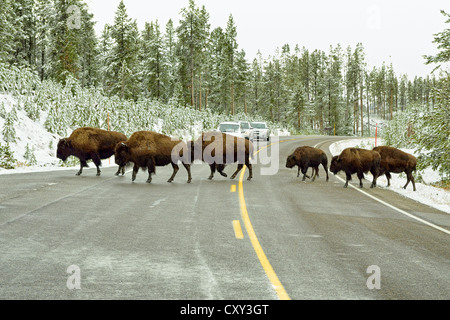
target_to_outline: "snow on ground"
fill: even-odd
[[[377,180],[377,187],[389,189],[404,196],[438,209],[447,213],[450,213],[450,192],[444,189],[433,187],[427,184],[439,181],[440,177],[438,173],[429,168],[422,173],[422,177],[426,184],[422,183],[416,182],[416,187],[417,191],[413,192],[411,183],[408,185],[406,190],[402,188],[406,183],[407,179],[405,174],[391,174],[391,187],[387,187],[387,180],[385,176],[380,176]],[[375,145],[375,138],[360,138],[358,139],[349,139],[340,141],[331,145],[330,150],[333,156],[339,155],[342,150],[349,147],[360,147],[366,149],[372,149]],[[414,149],[400,149],[416,156]],[[383,145],[383,139],[377,139],[377,146]],[[371,181],[371,174],[367,173],[366,179]]]
[[[17,168],[8,170],[0,168],[0,174],[6,174],[60,170],[65,170],[70,169],[75,171],[79,169],[79,164],[72,167],[62,166],[62,161],[56,158],[56,150],[58,141],[61,137],[55,134],[49,133],[44,126],[46,114],[41,114],[40,121],[33,121],[29,118],[24,110],[17,110],[17,114],[18,120],[15,124],[16,138],[16,143],[10,144],[11,149],[14,153],[14,157],[19,162]],[[406,182],[406,177],[392,173],[391,186],[389,190],[397,192],[405,196],[426,204],[448,213],[450,213],[450,192],[443,189],[432,187],[422,183],[416,183],[417,192],[413,192],[410,184],[406,190],[401,189]],[[331,145],[330,150],[333,155],[338,155],[344,148],[357,146],[371,150],[374,146],[374,138],[365,138],[363,139],[346,139]],[[17,104],[15,98],[7,95],[0,95],[0,105],[3,104],[7,112],[11,111],[12,106]],[[27,145],[32,148],[36,159],[36,165],[29,166],[24,156]],[[431,170],[425,170],[423,177],[426,183],[431,183],[439,180],[439,175],[435,172]],[[102,161],[102,167],[115,166],[114,157]],[[5,145],[2,134],[4,122],[4,118],[0,117],[0,144]],[[377,185],[382,188],[386,187],[387,179],[383,176],[378,178]],[[186,141],[193,138],[190,134],[181,132],[176,135],[181,137]],[[197,124],[192,131],[194,136],[200,134],[202,130],[201,125]],[[287,135],[290,133],[280,130],[271,134],[280,135]],[[163,125],[161,119],[152,130],[156,130]],[[96,168],[92,162],[88,162],[91,168]],[[414,150],[402,150],[414,154]],[[378,145],[382,145],[383,141],[378,139]]]
[[[16,142],[9,145],[14,154],[14,158],[18,161],[18,170],[10,170],[0,169],[0,173],[7,173],[11,171],[16,171],[34,169],[32,168],[27,168],[25,164],[27,161],[24,157],[27,145],[32,149],[37,162],[35,167],[41,168],[45,166],[53,166],[55,165],[60,161],[55,157],[57,144],[60,137],[47,131],[44,126],[46,115],[42,114],[41,121],[34,121],[29,118],[24,110],[18,110],[16,107],[18,121],[14,124],[15,132]],[[0,95],[0,105],[3,104],[6,112],[11,112],[12,106],[17,104],[16,100],[10,96],[6,95]],[[0,119],[0,142],[3,146],[6,145],[2,134],[5,121],[1,116]]]

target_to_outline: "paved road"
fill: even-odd
[[[364,194],[353,188],[343,189],[343,182],[331,174],[330,181],[325,182],[325,172],[320,167],[320,177],[313,182],[296,177],[296,169],[287,169],[284,164],[287,155],[300,145],[318,146],[327,151],[334,137],[287,137],[271,145],[261,142],[258,157],[268,153],[280,154],[279,159],[265,165],[254,164],[254,180],[246,181],[248,170],[244,172],[242,182],[217,176],[211,181],[207,180],[209,167],[201,163],[192,167],[193,183],[187,184],[187,173],[182,166],[173,183],[166,183],[171,174],[171,167],[158,168],[151,184],[146,184],[147,174],[141,171],[133,184],[130,171],[123,177],[114,177],[115,168],[104,168],[100,177],[95,177],[95,169],[86,169],[80,177],[75,176],[77,169],[41,173],[0,175],[0,299],[247,299],[258,300],[297,299],[450,299],[450,234],[403,214],[411,214],[445,230],[450,230],[450,215],[405,198],[383,187],[369,189],[369,182],[365,182]],[[225,171],[231,175],[236,166],[231,164]],[[367,194],[394,206],[390,207],[371,198]],[[266,175],[278,167],[276,175]],[[356,176],[352,184],[357,185]]]

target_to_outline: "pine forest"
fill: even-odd
[[[183,130],[189,132],[196,123],[205,128],[215,128],[219,122],[229,119],[265,120],[273,127],[284,128],[293,134],[325,134],[347,136],[374,136],[375,128],[371,118],[385,120],[384,137],[389,144],[398,147],[414,143],[421,152],[422,162],[440,170],[443,180],[448,180],[450,173],[450,76],[444,65],[450,60],[450,28],[430,37],[441,51],[437,56],[424,56],[424,63],[436,65],[436,71],[425,77],[397,73],[392,63],[369,67],[363,42],[349,48],[330,43],[329,51],[287,45],[274,49],[272,55],[264,58],[259,51],[252,60],[237,42],[238,28],[231,13],[225,26],[212,26],[207,8],[197,6],[194,0],[186,1],[186,8],[180,8],[177,20],[145,22],[143,30],[128,14],[123,0],[116,9],[113,24],[106,24],[100,36],[95,33],[95,18],[83,0],[0,0],[0,93],[14,95],[20,102],[16,108],[23,108],[31,119],[38,120],[44,112],[47,131],[63,136],[69,129],[87,125],[118,130],[128,134],[138,130],[159,128],[162,133],[176,135]],[[14,141],[14,109],[8,113],[0,103],[0,115],[4,120],[2,132],[4,142]],[[442,11],[443,18],[450,24],[450,15]]]

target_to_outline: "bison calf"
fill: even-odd
[[[328,159],[324,151],[320,149],[307,146],[303,146],[297,148],[292,154],[287,157],[286,164],[286,168],[292,168],[296,165],[298,166],[298,170],[297,177],[299,176],[301,170],[303,177],[302,181],[305,181],[306,177],[310,178],[306,174],[309,167],[313,167],[313,172],[312,181],[314,181],[316,177],[319,177],[318,170],[321,163],[326,173],[326,181],[330,180],[329,179],[328,170]]]
[[[413,191],[416,191],[415,181],[411,171],[416,171],[416,167],[417,161],[416,157],[408,153],[402,151],[396,148],[387,146],[381,146],[373,148],[373,150],[378,152],[381,156],[380,169],[380,175],[385,174],[387,181],[387,186],[390,187],[390,181],[391,177],[390,173],[400,173],[405,172],[407,176],[407,181],[403,188],[406,189],[407,186],[411,181],[413,186]]]
[[[121,133],[113,131],[108,131],[96,128],[88,127],[82,127],[73,131],[70,137],[61,139],[59,140],[57,148],[57,157],[63,161],[66,161],[69,156],[74,156],[79,158],[80,162],[80,169],[76,175],[81,175],[84,167],[88,167],[87,162],[88,160],[92,159],[97,168],[97,176],[100,176],[101,172],[100,168],[102,159],[106,159],[110,157],[114,154],[115,147],[118,142],[127,140],[127,137]],[[120,165],[116,175],[118,175],[121,170],[124,175],[124,167]]]
[[[380,165],[381,157],[379,153],[375,151],[357,148],[347,148],[342,151],[340,155],[333,157],[330,166],[330,171],[335,174],[342,170],[346,175],[346,181],[344,187],[347,187],[352,174],[356,173],[360,181],[360,187],[363,187],[362,180],[364,177],[364,173],[371,172],[373,176],[371,187],[372,188],[376,186],[376,181],[380,171]]]
[[[187,149],[187,144],[179,140],[174,140],[168,136],[150,131],[140,131],[133,133],[128,140],[117,144],[115,151],[115,160],[118,165],[125,166],[129,161],[134,163],[132,178],[134,182],[139,168],[148,169],[149,176],[146,183],[150,183],[152,179],[151,174],[155,172],[155,166],[164,166],[171,164],[173,168],[173,173],[167,182],[172,182],[179,169],[178,161],[182,162],[188,173],[188,178],[187,182],[191,183],[190,159],[187,159],[190,155]]]

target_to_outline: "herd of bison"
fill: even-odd
[[[80,169],[76,175],[82,174],[83,167],[87,167],[87,161],[92,160],[97,168],[97,175],[101,174],[100,168],[102,159],[106,159],[114,155],[116,163],[119,167],[115,175],[124,174],[126,165],[133,163],[132,181],[134,181],[140,168],[148,170],[148,184],[152,179],[151,175],[155,172],[156,166],[172,165],[173,173],[167,182],[172,182],[179,169],[178,164],[180,161],[188,172],[188,183],[192,181],[190,165],[194,160],[200,160],[208,164],[211,170],[209,179],[213,178],[215,171],[219,172],[222,176],[228,176],[223,171],[226,164],[238,163],[238,167],[231,177],[233,180],[245,164],[249,171],[248,181],[252,179],[252,167],[251,160],[253,153],[253,143],[246,139],[232,136],[220,132],[212,131],[203,133],[197,140],[186,142],[174,139],[165,135],[150,131],[140,131],[133,133],[128,139],[124,134],[117,132],[88,127],[75,129],[69,138],[60,139],[57,148],[57,157],[65,162],[69,156],[79,157],[80,163]],[[339,156],[334,156],[331,161],[329,170],[335,174],[342,170],[346,175],[346,181],[344,187],[347,187],[352,174],[356,174],[360,181],[360,187],[363,187],[362,181],[365,173],[370,172],[373,176],[371,188],[376,186],[377,178],[385,173],[389,187],[391,177],[390,173],[400,173],[405,172],[407,176],[406,188],[411,180],[413,188],[416,192],[415,182],[411,171],[416,171],[416,157],[395,148],[386,146],[380,146],[370,150],[355,148],[345,148]],[[312,168],[312,182],[318,175],[319,166],[322,165],[326,173],[326,178],[328,182],[328,158],[323,150],[307,146],[301,146],[288,156],[286,162],[286,168],[292,168],[298,166],[297,178],[302,171],[304,181],[308,168]]]

